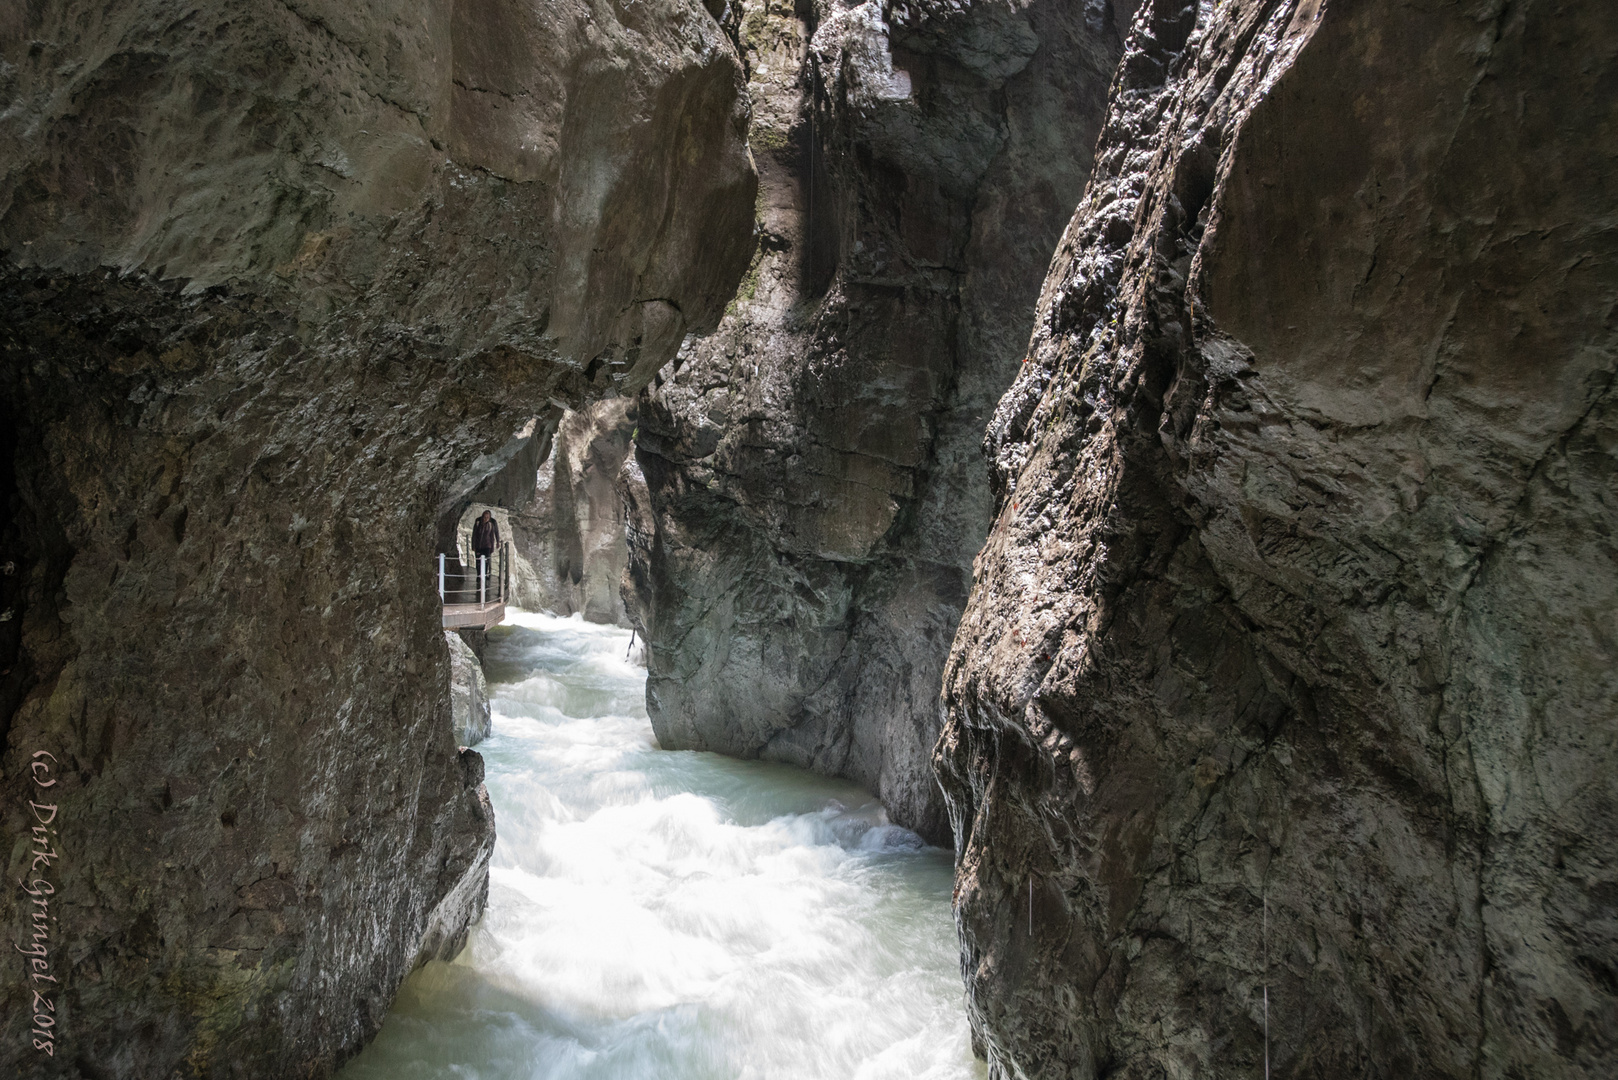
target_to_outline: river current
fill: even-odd
[[[339,1074],[343,1080],[876,1080],[979,1080],[985,1073],[970,1053],[950,904],[949,855],[888,822],[880,806],[853,786],[785,766],[658,749],[644,706],[644,670],[627,661],[628,631],[519,612],[491,634],[485,662],[494,717],[492,736],[480,745],[498,826],[488,909],[455,962],[432,962],[408,977],[376,1040]]]

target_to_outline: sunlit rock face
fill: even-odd
[[[998,1077],[1258,1076],[1265,1072],[1265,992],[1272,1077],[1599,1077],[1618,1071],[1618,864],[1618,651],[1611,628],[1618,592],[1615,347],[1618,8],[1608,5],[1287,2],[1151,5],[1134,25],[1089,184],[1047,279],[1025,368],[988,427],[997,513],[945,676],[948,723],[937,754],[958,836],[958,916],[972,1017]]]
[[[400,979],[422,956],[450,954],[482,902],[493,829],[476,753],[457,754],[431,561],[438,524],[537,436],[534,421],[614,390],[633,394],[689,333],[714,327],[750,256],[755,181],[747,152],[743,73],[730,41],[700,5],[682,0],[597,3],[141,2],[112,5],[49,1],[0,8],[0,328],[5,498],[0,671],[6,739],[0,802],[7,837],[25,836],[31,754],[45,750],[59,763],[51,941],[60,1052],[49,1059],[29,1047],[30,998],[21,979],[0,983],[0,1075],[319,1077],[376,1029]],[[7,942],[23,940],[25,846],[10,845],[0,916]]]
[[[661,744],[779,760],[854,779],[878,794],[897,820],[938,841],[948,837],[948,819],[928,758],[940,727],[938,695],[944,661],[992,511],[978,447],[994,401],[1012,381],[1028,336],[1040,281],[1086,178],[1120,41],[1111,5],[1055,3],[788,5],[748,1],[738,24],[755,116],[751,143],[760,170],[759,253],[719,331],[690,343],[673,374],[642,398],[635,464],[626,489],[643,522],[631,525],[628,603],[649,639],[648,706]]]
[[[546,610],[562,615],[580,614],[590,622],[630,626],[621,597],[621,582],[627,559],[624,495],[620,487],[620,474],[631,451],[636,422],[635,398],[615,398],[564,415],[558,423],[553,453],[538,470],[536,489],[527,509],[509,516],[511,537],[523,572],[516,601],[528,610]]]

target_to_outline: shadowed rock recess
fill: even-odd
[[[946,672],[947,726],[937,752],[958,840],[957,909],[972,1020],[998,1077],[1264,1076],[1267,987],[1269,1074],[1278,1077],[1606,1077],[1618,1072],[1618,653],[1611,620],[1618,607],[1618,403],[1614,385],[1618,260],[1618,8],[1606,3],[1156,2],[1138,16],[1114,88],[1090,186],[1064,237],[1041,299],[1027,364],[988,428],[998,512]]]
[[[49,1059],[30,1048],[27,984],[9,976],[0,991],[0,1075],[128,1077],[319,1077],[371,1035],[412,963],[451,952],[482,905],[493,826],[476,753],[456,751],[431,561],[438,524],[541,432],[532,423],[611,392],[633,395],[689,332],[713,329],[748,262],[756,183],[748,157],[743,72],[730,40],[695,2],[444,0],[405,5],[330,0],[91,3],[47,2],[0,5],[0,378],[3,382],[3,764],[0,794],[11,884],[28,870],[28,762],[40,750],[58,762],[50,942],[60,1049]],[[9,883],[0,905],[6,943],[26,939],[24,896]]]
[[[1106,3],[784,3],[746,0],[737,27],[754,107],[752,146],[760,170],[759,253],[720,329],[682,350],[677,372],[643,397],[629,490],[633,513],[625,602],[649,641],[648,705],[660,744],[785,761],[859,781],[879,796],[897,821],[945,841],[949,823],[929,759],[941,725],[938,697],[943,665],[993,509],[979,451],[983,427],[1022,358],[1042,274],[1085,181],[1128,11]]]

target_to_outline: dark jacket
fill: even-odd
[[[497,522],[491,517],[486,520],[480,519],[475,522],[472,532],[472,548],[476,554],[489,554],[496,548],[499,542],[499,531]]]

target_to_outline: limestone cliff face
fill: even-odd
[[[96,5],[60,0],[0,8],[0,326],[3,474],[0,810],[9,844],[0,918],[7,943],[24,940],[28,766],[37,750],[57,761],[51,947],[60,1048],[52,1059],[31,1050],[25,983],[0,982],[0,1075],[127,1077],[321,1076],[376,1029],[400,979],[421,956],[451,953],[482,899],[493,828],[476,753],[456,754],[431,561],[437,535],[472,490],[534,444],[535,421],[613,390],[633,394],[689,331],[713,328],[750,255],[755,184],[746,149],[742,68],[727,37],[697,3],[449,0],[407,6],[318,0]]]
[[[1026,366],[988,429],[998,512],[946,672],[947,727],[938,750],[958,843],[957,909],[972,1015],[997,1077],[1261,1076],[1266,985],[1271,1076],[1591,1077],[1618,1071],[1618,863],[1618,652],[1611,629],[1618,592],[1618,401],[1615,386],[1618,12],[1612,5],[1274,1],[1151,5],[1135,22],[1089,183],[1046,283]]]
[[[630,626],[619,590],[627,559],[624,495],[618,477],[631,450],[636,421],[635,399],[620,398],[600,402],[560,418],[551,457],[540,467],[532,503],[522,512],[510,514],[510,533],[523,570],[517,597],[524,608],[550,610],[563,615],[579,613],[592,622]]]
[[[750,68],[754,153],[760,169],[759,253],[719,331],[689,343],[674,374],[642,398],[635,464],[625,482],[643,522],[632,522],[628,600],[649,641],[648,705],[661,745],[777,759],[856,779],[878,794],[897,819],[936,839],[949,835],[946,814],[928,759],[940,725],[938,696],[942,667],[992,509],[977,449],[994,400],[1012,380],[1029,332],[1033,301],[1062,226],[1082,191],[1119,42],[1111,5],[1055,3],[786,5],[748,0],[737,32]]]

